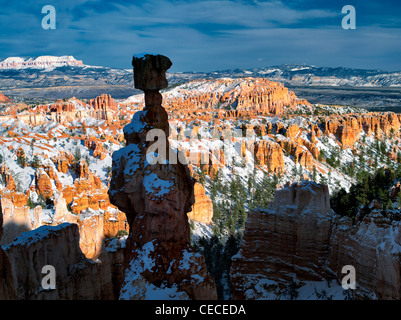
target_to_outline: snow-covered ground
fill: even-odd
[[[348,292],[348,290],[344,290],[341,285],[336,282],[335,280],[331,281],[324,280],[320,281],[289,282],[287,286],[283,288],[275,281],[264,278],[259,275],[254,275],[255,280],[252,289],[248,289],[245,293],[246,299],[265,300],[343,300],[352,299],[352,293]]]

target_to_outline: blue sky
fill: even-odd
[[[261,1],[222,0],[212,1],[188,0],[149,0],[137,1],[115,0],[45,0],[20,0],[8,1],[0,0],[0,60],[12,56],[35,57],[41,55],[72,55],[90,65],[101,65],[119,68],[131,68],[131,58],[134,53],[155,52],[167,55],[173,62],[172,71],[207,71],[268,66],[283,64],[311,64],[319,66],[338,66],[370,69],[401,70],[401,2],[397,0],[382,0],[378,1],[362,0],[329,1],[317,0]],[[340,11],[344,5],[353,5],[356,10],[356,30],[344,30],[341,26],[343,15]],[[56,30],[44,30],[40,24],[45,15],[41,13],[43,5],[53,5],[56,9]]]

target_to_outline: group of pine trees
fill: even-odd
[[[264,173],[262,178],[257,179],[256,167],[254,173],[246,178],[236,173],[233,168],[229,179],[223,179],[220,170],[208,177],[203,170],[199,170],[199,180],[204,186],[207,182],[214,208],[213,220],[214,224],[213,235],[210,239],[202,238],[196,245],[204,255],[208,269],[214,277],[220,298],[230,296],[230,287],[229,274],[232,256],[238,252],[248,214],[257,208],[266,208],[273,199],[275,190],[280,178],[277,174]],[[351,187],[349,191],[343,190],[337,180],[337,189],[331,196],[331,205],[336,213],[355,219],[360,209],[368,206],[374,198],[379,201],[383,210],[392,210],[394,206],[388,190],[393,186],[395,181],[401,181],[401,166],[397,166],[395,161],[390,160],[387,144],[385,140],[380,141],[376,139],[368,148],[363,138],[357,155],[352,162],[346,165],[341,163],[342,150],[338,147],[331,148],[329,155],[322,151],[319,157],[319,161],[323,161],[333,168],[341,171],[356,181]],[[309,173],[310,180],[326,184],[336,182],[332,180],[331,174],[321,175],[314,166]],[[295,165],[292,174],[294,178],[299,177],[303,174],[304,170]],[[398,201],[401,210],[401,191]],[[401,160],[401,154],[397,154],[397,159]],[[386,168],[380,168],[381,164],[386,164]]]
[[[398,208],[395,208],[389,192],[390,188],[398,181],[401,181],[401,169],[399,166],[396,170],[389,168],[380,168],[373,173],[369,173],[366,171],[361,172],[356,183],[351,186],[348,192],[344,189],[339,190],[332,195],[330,200],[331,206],[336,213],[345,216],[347,216],[355,220],[357,216],[358,212],[363,212],[368,213],[367,208],[373,200],[377,200],[380,204],[383,215],[388,210],[400,209],[401,201],[401,192],[399,192],[398,203]],[[360,215],[358,219],[362,219],[364,215]]]
[[[279,178],[275,175],[264,174],[263,178],[257,180],[256,167],[254,171],[246,180],[233,170],[229,180],[222,178],[222,174],[220,170],[211,175],[209,183],[210,196],[212,200],[214,213],[213,218],[214,227],[213,230],[213,235],[210,239],[202,238],[195,245],[198,249],[205,257],[205,261],[209,271],[213,276],[215,280],[219,298],[229,297],[231,294],[231,285],[229,280],[229,276],[231,265],[231,258],[238,252],[244,231],[248,213],[257,208],[266,208],[272,200]],[[199,180],[202,184],[206,183],[205,173],[201,171],[199,174]]]

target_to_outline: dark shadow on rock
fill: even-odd
[[[107,258],[110,263],[111,279],[113,286],[113,294],[115,299],[119,299],[120,293],[121,288],[124,281],[125,269],[126,264],[125,259],[126,253],[125,255],[126,248],[119,248],[116,250],[106,252],[102,252],[98,258],[103,261]],[[113,237],[105,240],[106,241],[114,241]]]
[[[13,281],[11,266],[6,255],[0,246],[0,281],[0,300],[16,300],[17,298]]]
[[[23,233],[27,232],[32,230],[25,224],[21,224],[11,221],[3,225],[3,236],[0,241],[0,246],[6,245],[12,242]]]

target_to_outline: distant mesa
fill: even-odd
[[[59,57],[55,56],[41,56],[34,58],[10,57],[0,62],[0,69],[23,69],[27,68],[38,69],[43,69],[67,66],[85,66],[81,60],[77,60],[72,56],[63,56]]]

